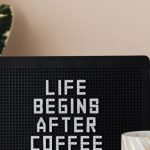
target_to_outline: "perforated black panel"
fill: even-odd
[[[52,135],[55,139],[55,136],[61,135],[66,137],[65,141],[67,144],[67,135],[76,135],[78,138],[78,146],[73,146],[72,150],[80,150],[80,136],[83,135],[92,137],[96,133],[80,133],[78,134],[73,132],[73,123],[69,122],[69,132],[64,134],[64,125],[59,119],[59,128],[55,128],[53,133],[36,133],[36,125],[39,118],[41,115],[45,120],[48,125],[48,118],[51,116],[46,114],[38,115],[33,114],[33,98],[40,98],[45,99],[51,97],[45,95],[45,80],[50,80],[52,90],[57,91],[57,80],[74,79],[72,80],[84,79],[87,81],[86,98],[96,97],[100,99],[100,113],[96,116],[97,118],[96,135],[102,135],[102,146],[103,150],[120,150],[120,136],[123,132],[143,129],[143,101],[145,101],[144,94],[145,85],[148,80],[148,68],[135,63],[130,62],[123,64],[111,64],[114,60],[109,58],[110,62],[106,64],[99,57],[99,62],[93,65],[93,58],[92,61],[84,59],[84,64],[81,57],[80,62],[82,66],[78,67],[75,62],[70,62],[70,66],[61,63],[62,59],[59,66],[51,63],[51,58],[47,58],[44,66],[44,60],[41,58],[34,59],[30,58],[23,58],[23,63],[19,58],[18,63],[14,62],[15,58],[14,59],[9,66],[7,59],[2,60],[4,65],[0,69],[0,150],[30,150],[30,136],[39,135],[41,139],[36,142],[36,146],[43,150],[42,146],[42,135]],[[82,98],[86,96],[77,96],[74,91],[70,91],[67,98]],[[74,115],[69,115],[69,112],[67,116],[72,118],[79,115],[74,112]],[[84,119],[87,116],[94,116],[87,112],[86,115],[81,115]],[[58,95],[54,96],[50,96],[56,99],[63,97]],[[61,150],[65,150],[69,147],[65,146],[61,146]],[[41,60],[42,60],[42,64],[38,66],[35,64]],[[53,116],[57,117],[61,117],[64,115],[58,115],[56,112]],[[53,150],[55,150],[55,142],[53,139]],[[90,64],[91,65],[86,65],[86,61]],[[76,88],[76,84],[74,82],[74,88]],[[92,138],[90,138],[90,143],[92,143]],[[57,109],[57,100],[55,103]],[[28,64],[28,59],[31,61]],[[92,150],[92,145],[89,149]],[[33,60],[34,65],[31,64]],[[59,58],[55,59],[59,61]]]

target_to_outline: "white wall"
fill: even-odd
[[[122,54],[128,55],[132,54],[133,55],[142,54],[150,56],[150,0],[0,0],[0,2],[4,2],[12,4],[14,8],[15,12],[15,19],[13,31],[4,55],[10,56],[19,55],[124,55]]]

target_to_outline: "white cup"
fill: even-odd
[[[150,150],[150,131],[136,131],[134,132],[129,132],[122,134],[121,146],[121,150]]]

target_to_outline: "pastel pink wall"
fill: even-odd
[[[1,4],[3,2],[12,4],[14,8],[15,12],[15,19],[13,31],[7,47],[4,53],[5,56],[24,55],[136,55],[141,54],[150,56],[150,0],[0,0]]]

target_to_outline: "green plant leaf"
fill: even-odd
[[[4,5],[0,5],[0,54],[1,54],[4,48],[5,48],[10,34],[12,22],[12,10],[10,6],[8,5],[2,4]]]

